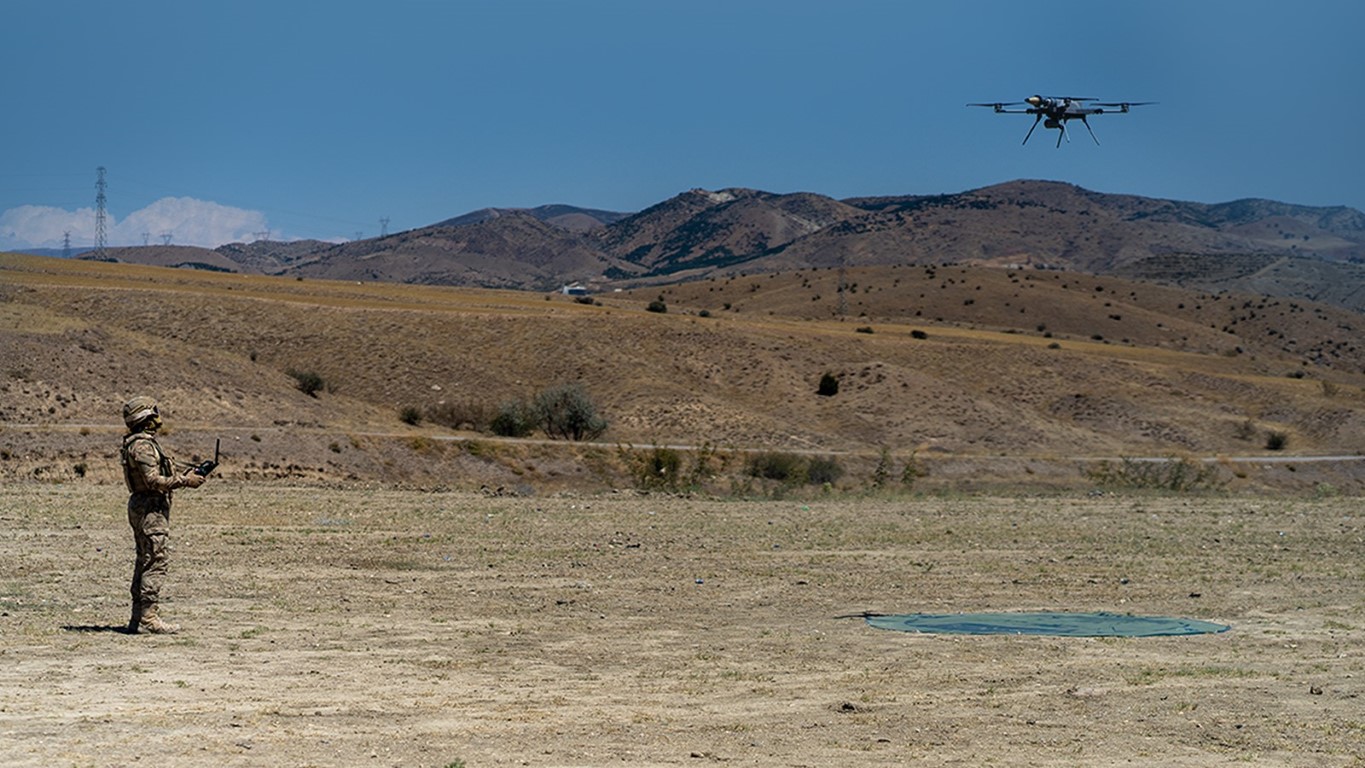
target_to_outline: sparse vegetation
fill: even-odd
[[[429,422],[453,429],[467,429],[475,431],[491,430],[491,423],[496,413],[490,404],[472,399],[456,400],[442,401],[428,407],[425,411],[425,418]]]
[[[439,483],[433,463],[366,461],[394,440],[371,435],[374,413],[391,424],[407,403],[420,408],[420,425],[490,433],[498,402],[567,380],[583,380],[610,410],[612,440],[685,445],[704,437],[724,445],[782,450],[822,445],[845,462],[844,488],[869,486],[878,444],[915,445],[931,435],[959,454],[933,457],[934,477],[917,481],[915,490],[1039,484],[1089,485],[1077,464],[1059,457],[1149,454],[1155,444],[1233,458],[1243,477],[1218,468],[1235,491],[1292,481],[1300,489],[1326,476],[1351,493],[1334,466],[1300,463],[1297,479],[1285,474],[1299,452],[1334,456],[1358,451],[1351,428],[1363,410],[1359,321],[1305,301],[1303,311],[1277,315],[1270,300],[1203,296],[1162,286],[1105,280],[1105,293],[1092,293],[1096,277],[1059,271],[999,273],[962,265],[939,265],[931,285],[919,266],[902,265],[896,290],[878,267],[856,267],[850,277],[880,290],[852,294],[842,321],[831,313],[831,301],[810,305],[812,293],[834,294],[834,270],[671,286],[662,294],[680,318],[643,319],[639,313],[660,287],[613,293],[604,312],[568,306],[568,299],[528,304],[524,296],[413,286],[266,281],[272,290],[258,295],[243,277],[184,271],[170,292],[124,265],[130,279],[86,275],[92,265],[0,265],[0,278],[16,276],[5,318],[18,323],[9,371],[52,355],[51,376],[31,368],[22,379],[0,377],[6,423],[53,425],[42,459],[29,459],[18,427],[3,432],[18,460],[0,463],[5,477],[73,478],[74,467],[109,415],[101,374],[128,376],[91,356],[96,345],[108,356],[145,351],[151,363],[188,383],[170,398],[170,427],[197,433],[222,423],[241,430],[240,444],[262,476],[330,481]],[[575,465],[577,448],[558,444],[524,476],[535,488],[632,482],[620,461],[601,472]],[[100,334],[121,301],[100,283],[157,297],[158,313],[144,314],[126,338]],[[1039,456],[1038,475],[1022,478],[1024,463],[1006,462],[1008,477],[954,471],[958,456],[995,452]],[[178,360],[157,344],[184,338],[197,327],[213,331],[215,347]],[[707,487],[722,494],[735,481],[766,488],[767,480],[744,475],[744,454],[736,453],[730,470]],[[1272,472],[1240,459],[1247,453],[1270,455],[1268,429],[1287,433]],[[38,357],[25,351],[30,325],[63,334]],[[304,383],[321,401],[289,393],[299,379],[274,377],[269,367],[314,373]],[[881,485],[899,489],[906,457],[897,454]],[[826,371],[839,381],[837,396],[811,398]],[[1119,328],[1107,348],[1081,342],[1093,331]],[[107,462],[88,459],[87,479],[110,481]],[[1045,353],[1044,320],[1068,353]],[[955,310],[966,296],[978,296],[976,318]],[[352,451],[343,434],[363,429],[365,447]],[[718,323],[694,322],[703,306],[726,320]],[[877,339],[848,336],[875,319]],[[745,314],[721,313],[721,304],[739,298]],[[507,434],[540,435],[535,422]],[[487,470],[526,469],[513,459]],[[691,453],[682,452],[681,475],[691,470]],[[1234,344],[1246,353],[1222,358]],[[327,452],[334,438],[345,452]]]
[[[682,455],[678,450],[655,445],[648,451],[633,454],[626,448],[621,449],[628,463],[633,466],[633,473],[638,488],[646,490],[666,489],[675,490],[680,486],[683,461]]]
[[[597,406],[581,385],[574,383],[550,388],[537,395],[533,404],[534,413],[541,427],[549,437],[578,441],[595,439],[606,431],[608,424],[597,412]]]
[[[421,409],[415,406],[409,405],[400,409],[399,417],[400,421],[411,426],[415,426],[419,425],[422,419],[422,413]]]
[[[886,446],[882,446],[879,451],[879,457],[871,478],[871,484],[873,488],[877,489],[884,488],[892,472],[892,458],[890,449]]]
[[[799,485],[807,481],[807,461],[796,453],[772,451],[751,454],[746,461],[746,473],[752,477],[776,481],[790,485]]]
[[[313,371],[299,371],[290,369],[285,372],[290,376],[295,379],[297,388],[303,393],[312,397],[317,397],[318,392],[323,391],[327,388],[327,384],[323,378],[317,373]]]
[[[1218,479],[1218,465],[1198,461],[1187,457],[1169,457],[1164,459],[1150,460],[1126,458],[1117,463],[1108,461],[1102,462],[1087,473],[1091,480],[1097,485],[1104,488],[1136,490],[1160,490],[1178,492],[1187,492],[1216,489],[1224,484]]]
[[[838,394],[839,388],[839,380],[832,372],[825,372],[821,377],[817,389],[816,394],[824,397],[831,397]]]
[[[520,401],[506,401],[499,406],[498,411],[489,424],[489,428],[493,434],[503,437],[525,437],[533,433],[537,426],[538,420],[534,410],[530,404]]]
[[[809,459],[807,465],[807,480],[809,484],[831,486],[844,475],[844,469],[837,459],[831,456],[816,456]]]
[[[1265,448],[1272,451],[1278,451],[1283,450],[1287,447],[1289,440],[1287,433],[1281,431],[1273,430],[1267,433],[1266,437]]]

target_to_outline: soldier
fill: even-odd
[[[177,475],[170,459],[163,453],[156,439],[156,432],[162,425],[157,403],[152,397],[138,396],[129,400],[123,407],[123,416],[129,432],[123,439],[121,458],[126,483],[130,492],[128,516],[136,544],[136,562],[131,584],[132,611],[128,633],[172,634],[178,631],[179,626],[163,622],[158,613],[159,592],[168,566],[167,542],[173,489],[184,487],[197,488],[205,482],[205,476],[196,473],[193,467]]]

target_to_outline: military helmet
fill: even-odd
[[[123,417],[128,429],[133,430],[140,424],[149,418],[159,417],[159,410],[157,401],[153,398],[146,396],[135,396],[126,402],[122,409]]]

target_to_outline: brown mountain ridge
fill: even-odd
[[[180,250],[170,255],[154,247],[109,249],[112,260],[318,278],[546,290],[577,281],[600,289],[667,283],[712,276],[821,267],[956,263],[1072,270],[1327,302],[1365,311],[1365,214],[1345,207],[1312,207],[1249,199],[1215,205],[1094,192],[1060,182],[1016,181],[956,194],[836,199],[809,193],[780,194],[748,189],[691,190],[631,215],[558,205],[529,209],[484,209],[434,225],[384,237],[341,244],[237,243],[197,255]]]

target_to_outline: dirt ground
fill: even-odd
[[[164,637],[124,635],[132,547],[119,485],[87,483],[7,485],[0,500],[0,758],[5,766],[238,766],[960,765],[1365,766],[1365,525],[1360,498],[1289,499],[1179,496],[928,497],[742,501],[635,495],[529,497],[261,486],[219,481],[176,497],[167,613],[184,631]],[[1181,616],[1230,624],[1230,632],[1192,637],[1128,639],[918,635],[870,628],[860,613],[1014,611],[1069,610]]]

